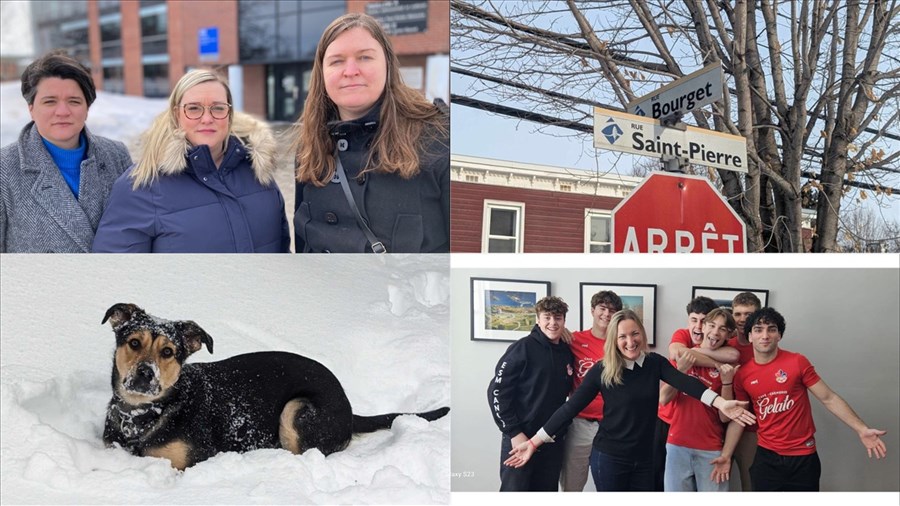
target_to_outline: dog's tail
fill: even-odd
[[[352,428],[353,433],[368,433],[383,429],[389,429],[395,419],[399,416],[408,414],[418,416],[429,421],[434,421],[446,415],[450,409],[449,407],[443,407],[435,410],[419,413],[394,413],[369,416],[353,415]]]

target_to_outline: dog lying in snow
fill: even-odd
[[[262,352],[239,355],[219,362],[185,364],[185,359],[205,345],[211,354],[214,340],[194,321],[170,321],[152,316],[134,304],[118,303],[109,308],[101,323],[110,322],[116,339],[112,377],[113,396],[108,406],[103,441],[108,447],[116,443],[136,455],[168,458],[175,468],[182,470],[224,451],[244,452],[264,448],[283,448],[298,454],[315,447],[326,455],[345,449],[354,433],[364,433],[389,428],[399,413],[366,416],[354,415],[340,382],[328,368],[311,359],[287,352]],[[450,408],[445,407],[415,415],[431,421],[446,415]]]

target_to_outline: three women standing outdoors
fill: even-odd
[[[75,198],[60,191],[66,174],[79,174],[77,168],[59,166],[51,176],[54,191],[32,196],[34,175],[58,160],[41,150],[40,137],[50,141],[33,109],[36,126],[28,125],[18,143],[3,149],[1,251],[190,252],[290,252],[290,237],[283,196],[275,183],[278,143],[266,123],[234,110],[228,83],[213,71],[193,70],[184,75],[175,86],[167,106],[144,135],[137,163],[126,171],[130,161],[123,144],[92,137],[84,126],[87,108],[96,96],[88,71],[81,66],[89,91],[79,79],[68,86],[80,96],[80,104],[61,98],[73,109],[73,135],[66,134],[66,146],[81,138],[81,155],[86,162],[103,156],[100,174],[88,173],[82,164],[82,202],[75,187],[69,184]],[[386,34],[376,20],[364,14],[346,14],[330,24],[320,40],[313,67],[308,100],[290,139],[296,164],[295,252],[449,252],[449,109],[428,102],[419,91],[402,84],[398,59]],[[44,231],[54,222],[61,230],[49,235]],[[72,80],[54,75],[49,82]],[[69,241],[51,242],[57,234]],[[87,216],[78,216],[77,204]]]

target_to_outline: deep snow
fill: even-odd
[[[138,256],[116,255],[4,255],[0,264],[0,454],[0,490],[3,503],[449,503],[449,416],[430,423],[411,415],[398,418],[391,429],[355,436],[347,450],[324,457],[317,449],[298,456],[276,448],[240,454],[224,453],[179,473],[163,459],[134,457],[122,449],[104,447],[100,439],[109,395],[114,338],[110,327],[100,323],[107,308],[116,302],[134,302],[152,314],[169,319],[192,319],[215,339],[215,353],[211,355],[203,348],[188,361],[212,361],[251,351],[284,350],[314,358],[331,369],[340,380],[357,414],[422,411],[449,405],[448,256],[426,256],[188,255]]]

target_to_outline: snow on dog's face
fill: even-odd
[[[183,364],[187,357],[201,348],[204,343],[212,354],[213,339],[193,321],[170,321],[149,315],[136,305],[120,303],[113,306],[107,311],[102,323],[110,322],[116,337],[116,348],[114,359],[113,387],[118,396],[131,405],[149,403],[161,398],[178,380]]]

